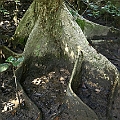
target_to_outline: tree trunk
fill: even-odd
[[[100,54],[91,46],[89,44],[81,29],[75,21],[67,8],[65,4],[62,0],[35,0],[31,5],[27,11],[25,15],[21,21],[16,31],[14,38],[19,38],[17,42],[13,39],[17,45],[19,43],[23,44],[25,39],[27,40],[23,54],[25,59],[23,65],[16,72],[18,80],[18,83],[20,87],[19,89],[23,91],[20,83],[27,77],[27,73],[30,73],[36,66],[41,64],[47,66],[47,70],[50,70],[55,64],[55,60],[59,61],[64,60],[72,72],[67,89],[66,95],[62,98],[64,98],[62,102],[66,107],[63,114],[62,112],[59,116],[63,117],[66,112],[70,120],[97,120],[98,118],[96,114],[86,105],[77,96],[75,93],[78,87],[81,83],[81,77],[85,77],[87,80],[97,84],[104,87],[109,87],[110,91],[108,104],[107,115],[108,119],[112,119],[112,115],[111,111],[114,93],[119,79],[119,74],[115,66],[110,62],[104,56]],[[27,95],[23,95],[24,98],[28,100]],[[41,115],[39,118],[41,119]]]

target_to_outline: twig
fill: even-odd
[[[15,81],[16,91],[16,98],[17,96],[19,103],[19,107],[20,105],[20,97],[18,91],[17,79],[16,78],[14,67],[13,68],[13,76]]]

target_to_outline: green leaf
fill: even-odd
[[[16,60],[16,58],[12,56],[11,56],[7,58],[6,62],[14,63]]]
[[[87,14],[92,17],[94,15],[92,14]]]
[[[24,58],[23,56],[21,57],[19,57],[15,63],[17,67],[23,62]]]
[[[2,7],[0,7],[0,12],[4,13],[4,15],[9,14],[9,12],[5,9]]]
[[[92,10],[89,9],[85,11],[88,13],[92,11]]]
[[[7,70],[11,64],[7,63],[2,63],[4,64],[0,64],[0,72],[3,72]]]
[[[16,58],[12,56],[8,57],[9,58],[5,61],[11,63],[12,63],[13,66],[17,67],[23,62],[24,58],[23,56],[18,58]]]
[[[13,0],[17,3],[20,3],[20,0]]]

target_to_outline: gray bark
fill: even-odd
[[[77,91],[78,86],[81,82],[81,77],[83,77],[89,81],[96,83],[101,86],[109,87],[111,91],[110,98],[108,104],[108,119],[113,117],[111,111],[113,99],[115,89],[119,81],[119,74],[116,68],[107,58],[100,54],[91,46],[89,46],[89,44],[86,38],[81,29],[78,25],[69,11],[66,7],[65,4],[60,1],[55,0],[53,1],[41,0],[37,0],[33,2],[33,3],[27,11],[29,13],[27,16],[27,12],[20,23],[20,25],[16,31],[16,35],[17,34],[21,33],[19,37],[23,36],[24,33],[27,29],[27,36],[28,38],[25,47],[23,55],[25,58],[24,65],[17,70],[18,83],[20,87],[19,89],[23,92],[23,96],[25,99],[25,101],[28,100],[20,84],[20,81],[22,77],[28,69],[30,71],[33,66],[37,63],[39,64],[43,62],[49,63],[49,58],[42,62],[42,58],[48,55],[48,54],[52,54],[54,58],[60,60],[61,58],[71,63],[72,69],[72,74],[69,82],[67,91],[65,99],[64,98],[63,103],[65,103],[67,107],[65,110],[70,116],[71,120],[75,119],[78,120],[98,120],[98,118],[94,111],[89,108],[88,106],[83,103],[80,98],[79,99],[75,93],[76,89]],[[27,20],[32,17],[30,16],[34,16],[35,19],[31,19],[30,25],[30,29],[29,31],[27,26],[26,28]],[[36,12],[32,11],[36,10]],[[19,28],[23,28],[22,30]],[[35,8],[34,10],[32,9]],[[41,115],[40,118],[41,120]]]

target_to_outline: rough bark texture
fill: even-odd
[[[26,30],[28,32],[24,35],[28,37],[26,45],[24,51],[23,56],[24,54],[25,59],[23,67],[18,69],[18,81],[19,83],[21,79],[24,80],[25,74],[26,72],[31,71],[33,66],[37,63],[39,64],[43,63],[47,63],[50,67],[52,66],[48,63],[52,63],[50,61],[54,59],[54,58],[60,60],[61,58],[71,63],[72,74],[69,82],[66,96],[64,100],[63,101],[66,105],[67,106],[65,110],[66,113],[71,116],[71,120],[75,119],[76,120],[97,120],[98,118],[94,112],[86,105],[80,100],[74,92],[77,90],[78,86],[81,82],[81,76],[82,76],[89,81],[96,83],[100,86],[106,86],[110,88],[111,92],[110,96],[108,97],[110,98],[108,104],[108,114],[107,116],[110,120],[112,115],[111,110],[115,89],[118,83],[119,78],[119,74],[115,66],[110,62],[105,57],[100,54],[98,54],[96,50],[91,46],[89,46],[89,44],[86,38],[81,29],[76,22],[72,16],[69,12],[64,3],[62,5],[62,2],[57,0],[35,0],[31,6],[28,10],[29,14],[26,13],[24,18],[22,20],[18,29],[16,33],[20,33],[20,36],[21,38]],[[30,30],[28,30],[29,27],[26,27],[26,26],[28,22],[27,20],[33,16],[31,20],[30,24]],[[50,59],[41,59],[44,57],[52,54],[54,57]],[[21,72],[22,70],[20,69],[23,69],[23,73]],[[23,95],[26,99],[25,95]],[[34,10],[32,9],[35,8]]]

